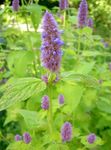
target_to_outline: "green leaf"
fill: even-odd
[[[23,101],[27,99],[33,95],[39,93],[45,89],[46,87],[45,83],[43,82],[39,79],[30,77],[31,78],[25,78],[13,79],[13,80],[8,82],[5,86],[4,88],[5,92],[4,93],[0,100],[0,110],[2,110],[6,109],[10,106],[17,102]]]
[[[73,24],[77,24],[77,16],[69,16],[69,21]]]
[[[104,81],[102,84],[103,87],[110,87],[111,85],[111,81]]]
[[[96,136],[96,139],[94,143],[93,144],[89,144],[87,140],[87,136],[83,136],[79,137],[81,138],[81,143],[83,144],[88,148],[96,148],[97,145],[103,145],[104,143],[104,142],[100,137]]]
[[[49,150],[69,150],[69,147],[68,146],[64,144],[65,145],[61,144],[62,145],[58,144],[52,144],[46,149]]]
[[[37,118],[39,118],[37,112],[36,111],[32,111],[21,109],[19,109],[18,112],[24,119],[25,123],[26,123],[27,127],[31,129],[32,128],[36,128],[39,123],[39,119]]]
[[[31,18],[34,29],[36,30],[39,24],[41,19],[42,11],[40,6],[36,4],[33,4],[27,7],[31,14]]]
[[[83,51],[82,55],[83,53],[83,56],[88,57],[92,57],[101,56],[106,57],[107,56],[111,57],[111,54],[107,52],[103,52],[95,51]]]
[[[77,73],[86,75],[90,73],[92,70],[95,64],[94,60],[93,62],[82,62],[78,63],[76,68],[75,69],[76,74]]]
[[[69,105],[67,105],[62,108],[64,112],[74,112],[75,111],[79,104],[84,91],[84,87],[79,85],[74,85],[76,86],[68,84],[64,84],[59,90],[59,92],[63,94],[65,98],[65,103],[67,104]]]
[[[100,99],[97,103],[97,105],[98,109],[104,112],[111,114],[111,104],[110,100],[109,100],[105,98],[106,99]]]
[[[6,149],[7,150],[17,150],[19,147],[19,150],[35,150],[35,147],[32,146],[32,144],[27,144],[22,141],[18,141],[20,142],[12,142],[11,145],[10,143]]]
[[[83,34],[90,35],[92,35],[93,30],[91,29],[93,28],[88,27],[84,27],[82,30]]]
[[[30,66],[34,60],[34,55],[33,51],[18,51],[10,53],[10,55],[9,55],[7,60],[8,62],[8,67],[13,74],[18,77],[22,77],[27,76],[27,72],[28,74],[27,69],[29,64]]]
[[[62,78],[62,80],[67,82],[73,85],[76,83],[80,83],[88,87],[95,87],[99,86],[98,81],[97,79],[93,77],[88,75],[80,74],[78,72],[78,74],[73,71],[69,71],[71,72],[65,72],[61,74]]]

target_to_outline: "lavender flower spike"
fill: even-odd
[[[96,135],[93,133],[92,133],[87,136],[87,140],[89,144],[93,144],[94,143],[96,139]]]
[[[22,138],[19,134],[16,134],[15,137],[15,141],[19,141],[23,139]]]
[[[46,12],[43,18],[42,29],[43,27],[42,38],[41,55],[41,57],[42,65],[46,68],[52,72],[58,72],[60,68],[61,60],[61,47],[63,44],[63,43],[60,39],[60,32],[58,31],[58,27],[56,22],[52,14],[46,11]]]
[[[64,104],[64,95],[60,94],[58,97],[59,103],[60,105]]]
[[[18,11],[19,9],[19,0],[13,0],[12,3],[12,7],[14,11]]]
[[[32,139],[31,138],[30,134],[27,132],[26,131],[23,135],[23,140],[26,144],[30,143]]]
[[[61,137],[63,142],[66,142],[71,140],[72,138],[72,126],[70,122],[65,122],[62,127],[61,130]]]
[[[82,0],[79,7],[78,16],[78,27],[83,28],[85,25],[86,27],[87,22],[88,8],[87,1],[86,0]]]
[[[92,18],[89,18],[87,22],[87,26],[91,28],[93,28],[93,22]]]
[[[68,0],[59,0],[59,6],[60,10],[64,10],[68,8]]]
[[[42,101],[41,105],[42,109],[47,110],[49,109],[49,97],[46,95],[42,97]]]

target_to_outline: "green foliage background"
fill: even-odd
[[[110,143],[111,135],[111,70],[109,65],[111,61],[110,36],[110,2],[102,0],[98,1],[88,1],[89,5],[89,16],[92,16],[94,20],[94,29],[87,27],[80,29],[77,28],[77,10],[79,2],[78,0],[72,0],[70,3],[70,7],[66,14],[66,21],[64,26],[61,19],[59,8],[55,7],[51,10],[60,27],[64,32],[61,36],[64,42],[61,68],[60,73],[60,80],[57,84],[53,84],[51,88],[51,95],[49,89],[45,83],[41,80],[41,76],[48,72],[41,66],[40,57],[41,33],[37,29],[41,21],[44,12],[46,8],[37,4],[23,5],[17,13],[13,12],[8,2],[6,3],[5,8],[0,10],[0,19],[1,23],[0,34],[0,85],[0,130],[1,128],[0,137],[0,149],[13,150],[18,150],[18,146],[22,150],[75,150],[86,150],[90,149],[105,150],[111,149],[111,141]],[[42,96],[48,94],[49,94],[52,100],[53,108],[53,135],[50,137],[47,116],[49,114],[41,109],[41,100]],[[61,142],[60,131],[61,127],[65,121],[71,122],[73,127],[73,137],[71,142],[65,143]],[[19,142],[14,142],[14,137],[17,133],[22,134],[27,131],[31,134],[32,140],[30,144],[23,143],[23,141]],[[94,144],[88,144],[86,138],[92,132],[98,136]],[[60,93],[64,94],[65,99],[65,103],[62,107],[58,103],[58,96]],[[109,46],[105,47],[101,41],[104,36],[109,42]],[[56,78],[55,74],[48,79],[52,81]],[[20,26],[21,24],[27,26],[24,31]],[[63,15],[62,11],[61,15]]]

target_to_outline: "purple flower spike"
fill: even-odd
[[[62,10],[64,10],[68,8],[68,0],[59,0],[59,8]]]
[[[15,141],[18,141],[22,140],[22,137],[18,134],[16,135],[15,136]]]
[[[47,110],[49,109],[49,97],[46,95],[42,97],[42,101],[41,105],[42,109]]]
[[[32,139],[31,138],[30,134],[27,132],[26,131],[23,135],[23,140],[26,144],[30,143]]]
[[[12,7],[14,11],[18,11],[19,9],[19,0],[13,0],[12,3]]]
[[[96,139],[96,135],[93,133],[92,133],[87,136],[87,140],[89,144],[93,144],[94,143]]]
[[[63,142],[66,142],[71,140],[72,138],[72,126],[70,122],[65,122],[62,127],[61,130],[61,137]]]
[[[78,27],[83,28],[85,25],[86,27],[87,22],[88,8],[87,1],[86,0],[82,0],[79,7],[78,16]]]
[[[41,61],[43,66],[52,72],[58,72],[60,68],[61,58],[61,47],[63,44],[63,43],[60,38],[60,32],[59,32],[57,24],[52,14],[46,11],[46,12],[43,18],[42,29],[43,27],[42,38],[41,55]]]
[[[92,18],[89,18],[87,22],[87,26],[91,28],[93,28],[93,22]]]
[[[64,97],[61,93],[58,97],[59,102],[60,106],[62,104],[64,104]]]

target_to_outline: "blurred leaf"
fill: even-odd
[[[111,114],[111,102],[107,99],[103,100],[105,99],[102,99],[98,101],[97,104],[98,109],[104,112]]]
[[[111,81],[104,81],[102,84],[103,87],[110,87],[111,85]]]
[[[38,115],[36,111],[32,111],[20,109],[19,108],[18,112],[21,116],[22,114],[22,118],[23,117],[26,124],[29,129],[34,128],[36,128],[39,123],[39,120]]]
[[[91,72],[95,64],[95,62],[93,61],[91,62],[82,62],[78,63],[75,69],[76,74],[77,73],[86,75]]]
[[[84,35],[85,34],[88,35],[88,36],[92,34],[93,31],[92,28],[88,27],[84,27],[82,31]]]
[[[8,66],[10,70],[14,75],[18,77],[22,77],[27,76],[28,73],[27,72],[28,65],[31,65],[34,60],[34,55],[33,51],[18,51],[14,52],[10,53],[10,54],[7,59],[8,63]]]
[[[69,21],[73,24],[77,24],[77,16],[69,16]]]
[[[82,74],[77,74],[73,71],[68,71],[70,72],[65,72],[61,74],[63,82],[64,81],[66,81],[71,84],[80,83],[81,83],[86,86],[89,87],[97,87],[99,85],[97,79],[91,76]]]
[[[36,4],[31,4],[33,5],[30,5],[27,7],[31,14],[31,18],[32,22],[33,25],[35,30],[36,30],[39,24],[41,19],[42,11],[40,6]]]
[[[69,107],[66,106],[62,108],[65,112],[70,112],[70,113],[75,111],[79,104],[84,91],[84,87],[79,85],[74,85],[76,86],[68,84],[64,84],[64,85],[60,87],[59,92],[63,94],[65,98],[65,103],[68,104]]]
[[[92,55],[92,57],[101,56],[106,57],[107,56],[111,57],[111,54],[106,52],[92,51],[83,51],[82,55],[87,57],[91,57]]]

